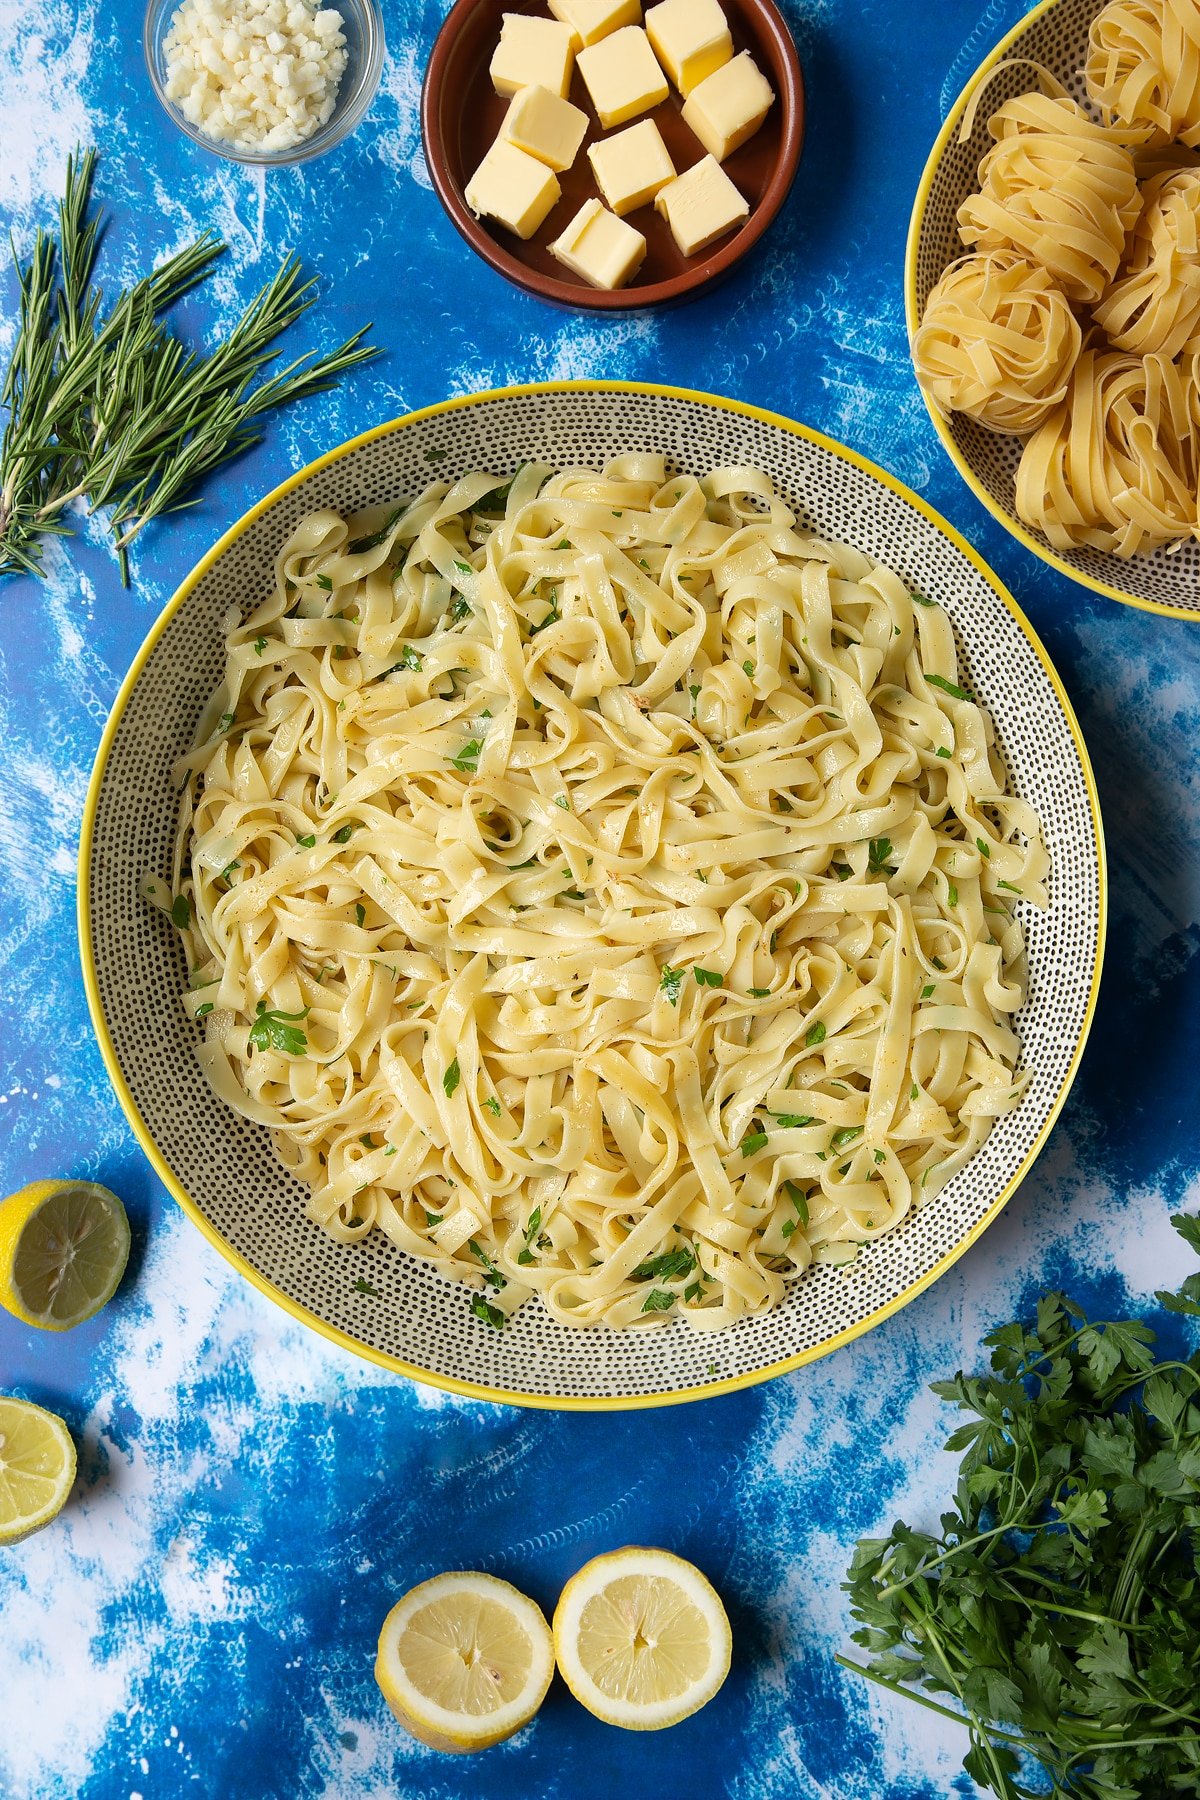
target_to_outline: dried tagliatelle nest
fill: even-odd
[[[1140,354],[1159,352],[1171,358],[1200,347],[1200,168],[1166,169],[1143,184],[1143,211],[1127,243],[1122,271],[1092,315],[1114,347]]]
[[[1196,525],[1197,433],[1195,412],[1196,374],[1194,358],[1183,367],[1158,353],[1141,357],[1091,347],[1083,351],[1073,373],[1068,396],[1025,445],[1017,476],[1017,506],[1021,517],[1041,530],[1056,549],[1089,544],[1126,556],[1191,535]]]
[[[1197,501],[1200,466],[1200,163],[1177,145],[1200,145],[1200,4],[1195,0],[1118,0],[1093,24],[1087,80],[1101,119],[1090,118],[1050,73],[1033,64],[1041,88],[1005,101],[987,122],[994,144],[979,165],[979,190],[959,207],[959,237],[975,253],[953,262],[931,290],[913,344],[914,369],[933,408],[1027,440],[1015,482],[1017,515],[1059,551],[1090,547],[1124,558],[1200,536]],[[961,141],[972,133],[982,87],[963,116]]]
[[[1158,145],[1178,141],[1195,148],[1200,142],[1200,11],[1192,0],[1112,0],[1092,20],[1085,74],[1088,93],[1106,126],[1117,129],[1127,143]]]
[[[1081,345],[1081,327],[1069,303],[1044,268],[1007,250],[962,258],[948,268],[929,295],[921,325],[914,340],[913,354],[928,392],[943,414],[959,410],[995,430],[1020,436],[1036,429],[1064,397]]]
[[[1118,269],[1127,231],[1137,218],[1140,206],[1136,174],[1130,152],[1065,94],[1030,92],[1007,101],[990,117],[988,130],[997,141],[980,166],[980,190],[959,208],[959,234],[965,245],[982,251],[1011,249],[1045,267],[1069,299],[1087,304],[1098,299]]]

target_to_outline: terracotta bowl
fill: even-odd
[[[778,213],[794,181],[803,142],[805,115],[804,79],[794,41],[773,0],[722,0],[737,52],[749,50],[776,92],[776,102],[759,132],[725,162],[725,170],[750,203],[751,214],[742,227],[693,259],[681,257],[665,221],[648,205],[627,216],[648,241],[646,259],[631,285],[618,291],[598,290],[576,280],[551,255],[548,247],[587,198],[598,196],[586,146],[605,134],[597,124],[581,76],[575,71],[569,98],[590,116],[589,130],[572,169],[559,176],[563,195],[534,237],[526,243],[491,220],[475,218],[464,201],[464,188],[498,133],[509,103],[493,91],[488,69],[506,11],[550,16],[542,0],[456,0],[435,42],[422,91],[422,124],[425,154],[433,183],[452,221],[471,247],[503,276],[526,291],[560,306],[607,311],[627,311],[670,304],[694,295],[722,278],[753,248]],[[701,159],[705,150],[681,118],[682,101],[673,86],[667,101],[650,112],[680,173]]]

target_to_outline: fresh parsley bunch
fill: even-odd
[[[1066,1297],[1052,1292],[1039,1301],[1035,1326],[1012,1324],[990,1335],[992,1375],[934,1384],[934,1391],[970,1416],[946,1444],[963,1455],[953,1501],[936,1536],[896,1523],[887,1539],[859,1541],[846,1584],[867,1666],[839,1658],[845,1666],[969,1726],[971,1746],[963,1766],[978,1784],[1006,1800],[1050,1794],[1057,1800],[1157,1800],[1200,1793],[1200,1356],[1185,1362],[1153,1360],[1154,1335],[1143,1323],[1091,1323]],[[1178,1293],[1156,1296],[1170,1310],[1200,1316],[1200,1275],[1192,1275]],[[1191,1246],[1200,1251],[1200,1219],[1172,1220]],[[953,1708],[931,1700],[930,1693],[951,1696]]]

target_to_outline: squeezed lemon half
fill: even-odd
[[[505,1581],[480,1572],[448,1572],[415,1586],[391,1609],[381,1629],[375,1671],[377,1681],[396,1718],[412,1736],[433,1749],[461,1753],[483,1750],[511,1736],[532,1718],[543,1701],[554,1671],[553,1638],[538,1606]]]
[[[124,1207],[116,1195],[97,1183],[69,1180],[46,1180],[32,1183],[0,1202],[0,1304],[28,1325],[55,1331],[67,1330],[93,1317],[113,1295],[124,1271],[130,1247],[130,1231]]]
[[[13,1544],[49,1523],[60,1511],[70,1491],[76,1472],[76,1451],[65,1424],[57,1416],[29,1402],[0,1395],[0,1544]]]
[[[557,1665],[572,1694],[593,1714],[607,1723],[635,1730],[654,1730],[675,1724],[695,1713],[717,1693],[730,1668],[732,1641],[728,1617],[714,1588],[694,1565],[664,1550],[630,1546],[592,1559],[567,1582],[554,1613],[553,1634]]]

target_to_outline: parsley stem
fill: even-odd
[[[913,1700],[928,1710],[969,1729],[972,1723],[966,1716],[934,1701],[925,1694],[899,1681],[887,1677],[868,1666],[862,1665],[839,1652],[834,1659],[838,1664],[907,1699]],[[1029,1749],[1028,1741],[1024,1738],[997,1729],[989,1733],[993,1738],[1019,1749]]]
[[[914,1581],[926,1578],[931,1571],[963,1552],[973,1551],[978,1545],[1005,1534],[1013,1528],[1014,1518],[1007,1517],[993,1528],[947,1547],[937,1556],[922,1564],[905,1577],[880,1589],[879,1597],[882,1601],[906,1589]]]

